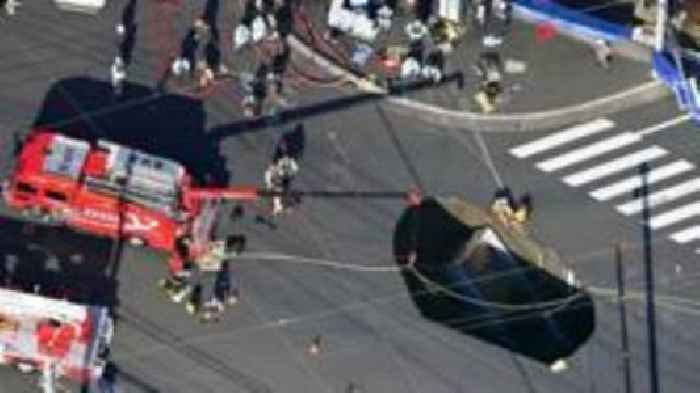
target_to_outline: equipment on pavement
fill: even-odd
[[[0,364],[16,366],[22,372],[41,371],[40,385],[45,393],[55,392],[58,379],[65,379],[86,385],[94,382],[102,377],[113,335],[113,322],[106,307],[81,305],[9,289],[0,289]]]

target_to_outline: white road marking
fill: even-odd
[[[699,224],[694,226],[690,227],[677,232],[669,236],[669,238],[676,242],[681,244],[688,243],[692,241],[700,239],[700,228]]]
[[[649,224],[652,229],[657,229],[672,225],[688,218],[700,215],[700,201],[694,202],[652,217]]]
[[[581,186],[590,182],[642,164],[664,156],[668,153],[665,149],[657,146],[652,147],[629,154],[599,165],[568,176],[563,179],[565,183],[573,187]]]
[[[641,136],[629,132],[625,132],[572,151],[568,153],[546,160],[536,164],[539,169],[545,172],[552,172],[601,155],[611,151],[641,141]]]
[[[679,124],[689,120],[691,115],[687,114],[684,114],[677,117],[652,126],[647,127],[637,132],[640,136],[644,136],[652,134],[661,131],[665,129]]]
[[[600,118],[587,123],[578,125],[557,133],[550,135],[511,149],[509,153],[518,158],[525,158],[559,146],[569,142],[613,128],[615,124],[613,121],[604,118]]]
[[[695,178],[664,189],[652,193],[647,196],[648,204],[650,208],[678,199],[684,196],[700,190],[700,178]],[[643,199],[638,198],[634,200],[617,206],[616,209],[621,213],[625,215],[637,214],[643,210]]]
[[[636,175],[603,187],[599,188],[589,193],[594,199],[601,201],[606,201],[628,192],[632,192],[635,188],[642,187],[640,176]],[[660,181],[688,171],[695,167],[693,164],[685,160],[678,160],[664,166],[652,169],[648,174],[646,183],[650,185]]]

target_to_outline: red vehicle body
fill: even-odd
[[[93,143],[68,137],[49,130],[40,129],[31,134],[23,145],[12,174],[3,186],[3,196],[9,206],[31,216],[64,224],[72,228],[100,236],[125,238],[136,244],[143,244],[173,253],[177,240],[187,236],[191,241],[191,252],[196,253],[206,247],[216,215],[217,200],[231,199],[248,201],[258,199],[258,190],[254,186],[222,189],[193,188],[192,178],[180,163],[103,140]]]
[[[55,378],[64,378],[86,384],[102,377],[106,363],[106,357],[112,342],[114,323],[107,308],[102,306],[84,305],[4,288],[0,288],[0,365],[14,365],[29,370],[41,370]]]

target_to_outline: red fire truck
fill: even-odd
[[[64,224],[72,228],[101,236],[125,238],[135,245],[144,245],[173,253],[178,241],[187,238],[190,255],[202,254],[210,247],[210,237],[221,199],[251,201],[258,198],[259,192],[256,187],[235,187],[222,189],[194,187],[191,177],[182,165],[174,161],[103,140],[93,143],[68,137],[46,129],[39,129],[32,133],[24,143],[12,174],[3,185],[3,196],[9,206],[19,210],[25,215],[45,221]]]
[[[113,335],[113,322],[106,307],[82,305],[13,290],[0,288],[0,365],[12,365],[24,372],[41,371],[41,386],[44,392],[55,392],[57,380],[73,381],[80,384],[87,385],[96,382],[103,374]]]

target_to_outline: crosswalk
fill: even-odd
[[[535,167],[543,172],[558,175],[563,183],[573,188],[585,190],[589,196],[598,201],[614,203],[615,210],[626,217],[642,216],[645,202],[633,192],[643,185],[638,170],[639,166],[647,162],[651,168],[646,176],[646,185],[651,186],[647,198],[647,205],[651,210],[649,225],[653,231],[660,231],[672,241],[679,244],[690,244],[697,242],[695,253],[700,254],[700,178],[695,164],[682,158],[673,158],[671,152],[658,145],[643,146],[644,138],[648,135],[689,120],[687,116],[680,116],[638,131],[618,131],[614,121],[606,118],[595,119],[510,148],[509,153],[518,159],[532,160]],[[688,199],[698,199],[688,203]]]

